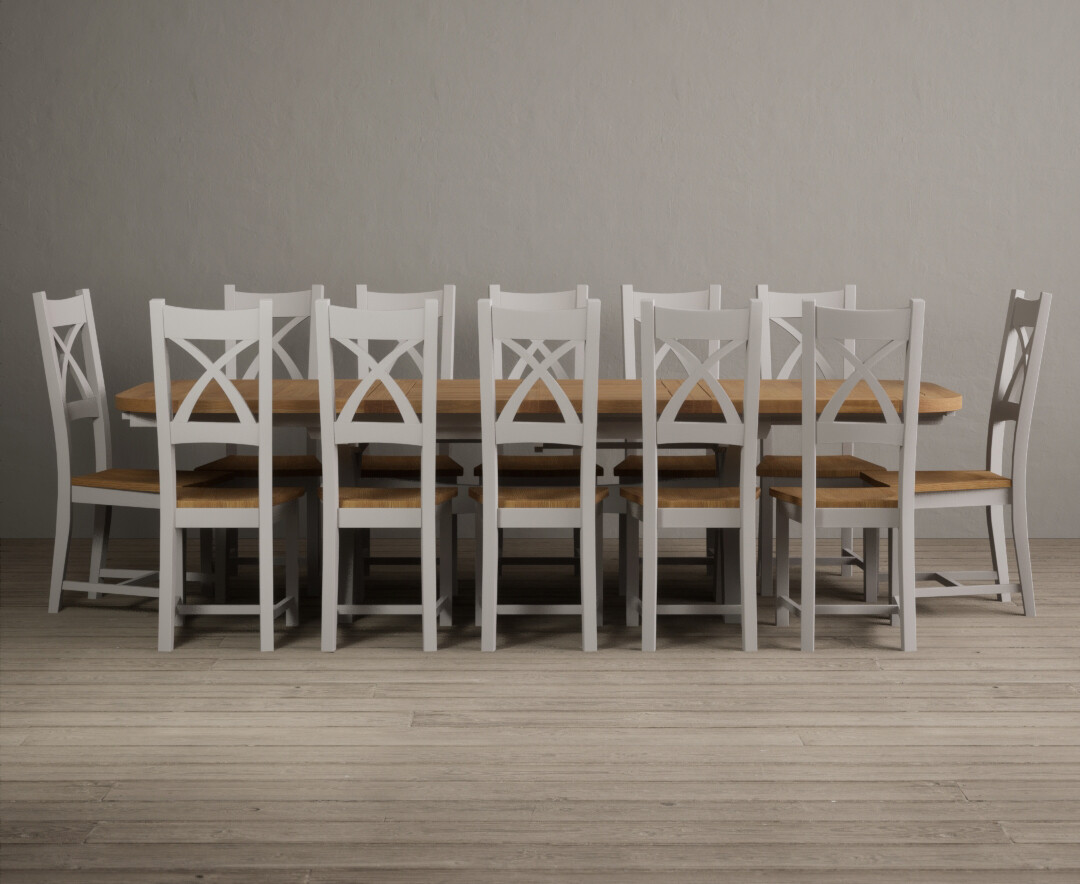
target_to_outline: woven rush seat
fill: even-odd
[[[948,470],[944,471],[915,471],[915,494],[925,493],[959,491],[970,491],[1009,488],[1013,485],[1010,479],[993,472],[985,470]],[[898,486],[898,474],[894,471],[868,471],[862,474],[862,478],[876,486],[882,486],[894,489]]]
[[[286,477],[317,477],[322,475],[322,464],[315,455],[273,455],[272,460],[272,468],[275,475]],[[258,473],[258,458],[254,455],[234,455],[225,456],[196,468],[196,471],[227,471],[244,478],[256,477]]]
[[[668,479],[715,478],[717,474],[716,459],[712,454],[700,455],[658,456],[658,475],[661,480]],[[639,455],[629,455],[613,468],[613,475],[620,478],[639,478],[643,476],[643,457]]]
[[[499,487],[498,504],[499,508],[580,508],[580,488],[575,486],[559,487],[541,486],[539,487]],[[483,486],[471,486],[469,490],[469,496],[478,502],[483,503]],[[608,488],[599,486],[595,493],[595,502],[600,504],[608,495]]]
[[[514,478],[577,478],[580,472],[580,455],[499,455],[499,479]],[[478,464],[474,469],[474,476],[481,477],[483,473],[482,464]],[[601,465],[596,465],[596,476],[602,476]]]
[[[85,487],[152,494],[160,494],[160,486],[159,471],[150,469],[134,469],[112,468],[97,472],[74,477],[70,480],[72,485]],[[214,485],[232,478],[232,473],[225,471],[199,470],[201,471],[177,471],[176,478],[178,488]]]
[[[865,471],[884,472],[884,468],[858,457],[851,455],[826,455],[817,457],[817,477],[831,479],[858,479]],[[766,455],[762,458],[757,469],[757,476],[771,478],[802,478],[802,456]]]

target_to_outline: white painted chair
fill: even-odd
[[[438,378],[454,378],[454,333],[456,317],[456,286],[446,285],[433,291],[408,291],[404,293],[391,293],[387,291],[370,291],[366,285],[356,285],[356,307],[362,310],[418,310],[432,300],[438,305]],[[420,479],[420,458],[418,454],[383,454],[364,452],[360,467],[361,473],[365,478],[384,479],[416,480]],[[463,467],[444,450],[435,454],[435,479],[442,481],[455,481],[464,475]],[[409,354],[419,371],[422,357],[416,352]],[[366,354],[366,341],[357,338]],[[365,365],[360,365],[360,377],[364,377]]]
[[[260,650],[274,650],[274,619],[284,612],[286,626],[294,626],[298,619],[298,501],[304,489],[273,486],[273,390],[272,386],[273,318],[269,300],[250,310],[201,310],[166,306],[164,300],[151,300],[150,311],[159,463],[161,470],[161,586],[159,600],[159,651],[173,650],[175,629],[187,615],[259,615]],[[182,529],[257,529],[259,560],[259,604],[185,604],[180,539]],[[256,447],[258,462],[258,487],[181,488],[176,481],[176,449],[181,446],[206,443]],[[225,371],[227,363],[253,349],[257,363],[257,408],[253,411]],[[202,372],[174,409],[171,385],[170,345],[191,357]],[[221,388],[233,410],[234,420],[193,420],[193,409],[211,383]],[[283,521],[286,544],[284,599],[274,603],[273,527]],[[211,356],[195,342],[222,343],[225,352],[219,357]]]
[[[657,307],[648,300],[642,306],[641,337],[644,477],[641,487],[621,487],[632,522],[641,524],[644,543],[643,578],[639,597],[637,575],[637,524],[628,533],[629,546],[626,608],[628,625],[636,625],[640,612],[643,651],[656,650],[657,615],[741,615],[743,650],[757,650],[756,569],[754,565],[757,484],[754,455],[742,457],[738,487],[720,487],[718,475],[710,484],[693,486],[660,484],[660,446],[738,446],[756,454],[758,439],[762,307],[758,301],[743,310],[692,310]],[[738,529],[741,558],[740,604],[658,604],[658,537],[661,528]],[[657,415],[657,373],[668,353],[675,355],[686,375],[663,410]],[[746,358],[741,415],[726,390],[717,380],[720,365],[727,357]],[[703,387],[708,390],[723,421],[694,419],[693,415],[679,416],[688,396]],[[691,347],[707,343],[707,356],[698,356]]]
[[[438,306],[439,330],[439,352],[438,375],[440,379],[451,379],[454,375],[454,355],[456,312],[456,286],[446,284],[440,289],[427,292],[393,293],[371,291],[365,284],[356,286],[356,307],[365,310],[394,310],[423,308],[428,300],[434,300]],[[364,451],[359,465],[361,479],[405,483],[419,481],[421,469],[420,455]],[[437,482],[456,482],[464,476],[464,468],[450,456],[448,444],[440,444],[437,450],[435,468]],[[387,564],[415,564],[417,559],[409,557],[387,556],[371,557],[367,532],[359,532],[359,552],[366,567],[372,561]],[[415,352],[410,354],[417,369],[421,369],[421,356]],[[367,365],[361,364],[359,377],[363,377]],[[361,346],[366,349],[366,343],[361,340]],[[456,540],[452,545],[456,550]]]
[[[925,302],[915,299],[908,308],[889,310],[852,310],[822,307],[807,299],[803,304],[802,347],[801,487],[771,487],[777,510],[777,626],[787,626],[790,610],[801,616],[801,646],[804,651],[813,651],[816,615],[900,615],[903,651],[915,651],[914,487]],[[896,580],[890,580],[890,602],[877,603],[877,580],[868,585],[868,597],[864,603],[818,605],[816,601],[816,535],[818,528],[863,528],[867,542],[865,571],[877,575],[877,552],[880,530],[896,530],[898,542],[893,551]],[[899,487],[821,487],[817,481],[817,451],[819,444],[875,443],[899,449]],[[839,415],[839,409],[859,382],[867,384],[877,400],[881,422]],[[833,367],[848,363],[846,377],[818,415],[816,365],[820,357]],[[899,410],[891,401],[876,372],[893,353],[903,360],[903,402]],[[801,596],[797,604],[790,596],[789,569],[790,522],[802,523]],[[859,348],[873,351],[858,355]]]
[[[564,453],[521,453],[521,448],[499,452],[500,479],[504,485],[565,485],[577,479],[580,468],[580,455]],[[538,311],[581,309],[588,304],[588,285],[581,284],[570,290],[553,292],[509,292],[494,284],[489,286],[489,299],[493,307]],[[580,564],[580,530],[573,531],[573,556],[567,557],[503,556],[502,532],[499,536],[500,569],[504,560],[524,565],[540,563],[572,565],[577,577]],[[582,380],[584,368],[584,347],[576,345],[550,366],[555,378]],[[519,378],[528,367],[528,360],[516,354],[510,366],[504,366],[501,348],[493,354],[494,377],[501,379]],[[548,356],[548,350],[544,341],[529,340],[525,354]],[[474,467],[473,476],[482,480],[483,462]],[[603,471],[597,464],[596,475],[601,476]]]
[[[312,317],[314,303],[325,298],[324,286],[320,285],[296,292],[259,293],[237,291],[235,285],[225,285],[223,307],[227,310],[248,310],[257,308],[264,299],[270,301],[274,321],[277,325],[272,338],[273,358],[272,365],[280,368],[288,379],[314,378],[316,367]],[[309,437],[306,454],[278,454],[273,459],[274,482],[302,485],[307,492],[304,530],[307,541],[306,561],[309,586],[318,575],[318,505],[317,492],[322,470],[314,449],[315,443]],[[227,573],[242,559],[236,555],[237,532],[219,531],[214,539],[215,598],[219,602],[225,602]],[[200,466],[198,470],[229,471],[239,480],[251,482],[258,478],[258,460],[256,456],[239,454],[230,445],[225,456]],[[226,378],[254,379],[259,373],[259,358],[252,358],[244,365],[234,358],[225,365]],[[296,339],[306,339],[306,359],[296,358]],[[203,551],[211,549],[208,539],[204,538]],[[210,570],[208,561],[204,552],[204,570]]]
[[[856,285],[848,285],[837,291],[802,294],[774,292],[766,285],[758,285],[755,298],[763,303],[765,333],[762,349],[762,378],[787,380],[800,368],[803,341],[801,331],[796,325],[801,319],[804,300],[812,300],[820,306],[855,310],[856,306]],[[761,480],[759,565],[762,595],[772,595],[774,586],[773,551],[775,507],[769,491],[772,486],[801,479],[801,457],[797,455],[777,455],[772,453],[773,439],[765,438],[762,443],[763,456],[758,466],[758,475]],[[853,444],[844,444],[840,454],[820,454],[817,459],[819,485],[856,486],[864,484],[860,477],[863,471],[884,469],[878,465],[855,456]],[[846,526],[840,530],[840,556],[818,556],[818,565],[840,565],[842,576],[851,576],[853,566],[863,567],[863,559],[854,552],[852,528]],[[817,368],[824,378],[842,379],[846,363],[834,367],[819,353],[816,360]],[[790,354],[774,354],[772,331],[778,332],[793,344]],[[866,574],[867,589],[875,576]]]
[[[650,300],[655,306],[691,310],[719,310],[721,306],[721,285],[711,285],[705,290],[674,293],[652,293],[636,290],[632,285],[624,284],[622,288],[622,323],[624,376],[628,381],[639,378],[637,343],[640,336],[642,304]],[[659,476],[661,480],[686,482],[692,484],[715,483],[719,474],[722,450],[715,447],[711,451],[697,452],[684,451],[659,457]],[[710,528],[707,532],[706,554],[705,558],[681,557],[674,559],[660,559],[661,563],[706,564],[711,574],[716,578],[718,590],[722,589],[717,557],[720,547],[718,534]],[[628,453],[612,470],[620,485],[640,484],[643,476],[643,455]],[[626,595],[626,576],[629,572],[627,557],[627,516],[624,498],[618,498],[619,529],[620,593]]]
[[[367,310],[319,304],[316,309],[316,344],[319,363],[320,431],[323,453],[323,561],[322,650],[336,650],[338,615],[388,614],[421,615],[424,651],[437,649],[437,617],[449,626],[452,603],[451,553],[446,547],[452,536],[452,505],[456,487],[437,487],[435,471],[438,356],[438,308],[435,300],[427,300],[423,308],[399,310]],[[369,530],[379,528],[419,528],[421,539],[421,604],[339,604],[339,537],[341,529]],[[363,446],[374,442],[420,448],[420,483],[415,487],[364,486],[341,486],[340,467],[351,463],[351,457],[339,457],[339,446]],[[333,352],[335,344],[351,352],[363,367],[357,385],[342,404],[337,402]],[[407,355],[419,359],[422,377],[422,400],[419,415],[392,373],[398,360]],[[373,394],[393,405],[390,415],[386,406],[369,414],[362,410],[366,399]],[[391,342],[390,352],[381,358],[373,357],[367,343],[374,340]],[[436,522],[444,541],[441,575],[436,574]]]
[[[1009,601],[1013,591],[1020,590],[1026,616],[1036,615],[1028,527],[1027,488],[1027,462],[1032,417],[1048,322],[1052,294],[1044,292],[1037,298],[1027,299],[1020,289],[1011,293],[989,416],[985,470],[916,471],[914,485],[915,510],[967,507],[985,508],[993,567],[993,571],[945,572],[937,571],[916,573],[916,580],[937,582],[937,586],[915,587],[915,598],[992,594]],[[1005,540],[1004,507],[1009,507],[1020,582],[1010,582]],[[895,488],[899,481],[897,472],[868,471],[863,477],[871,483]],[[1011,463],[1005,476],[1005,439],[1012,423]]]
[[[478,505],[477,583],[480,587],[481,650],[495,651],[497,614],[579,614],[582,619],[583,650],[595,652],[602,583],[602,502],[609,492],[596,484],[596,444],[598,395],[600,304],[594,300],[574,309],[515,309],[494,306],[491,300],[479,301],[479,331],[483,484],[468,491]],[[498,535],[501,528],[569,528],[581,531],[580,605],[515,605],[498,603]],[[579,449],[576,484],[509,486],[502,482],[502,461],[498,446],[510,444],[546,445]],[[520,407],[534,388],[545,389],[558,405],[561,420],[529,420]],[[575,352],[583,388],[580,414],[558,381],[566,375],[559,367],[560,358]],[[504,404],[496,397],[496,380],[501,377],[501,350],[505,347],[517,356],[518,362],[510,373],[521,381]]]
[[[113,468],[109,412],[90,294],[85,288],[70,299],[49,300],[44,292],[35,292],[34,303],[48,389],[57,457],[57,499],[53,562],[49,596],[49,612],[59,612],[63,590],[86,592],[92,600],[102,593],[158,597],[158,588],[146,583],[158,577],[157,571],[105,568],[113,507],[160,509],[158,470]],[[94,506],[94,520],[88,581],[65,580],[71,528],[71,511],[74,504]],[[94,473],[74,475],[72,439],[75,425],[86,420],[92,421]],[[229,472],[178,472],[177,483],[182,486],[215,485],[230,478]]]

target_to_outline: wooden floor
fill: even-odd
[[[760,653],[741,654],[737,627],[710,621],[661,621],[659,652],[643,656],[636,632],[617,624],[602,628],[599,654],[581,654],[576,621],[566,618],[503,620],[498,653],[480,654],[478,631],[467,625],[440,631],[440,652],[422,654],[418,619],[361,620],[344,632],[336,655],[319,653],[315,611],[270,654],[258,653],[254,618],[201,618],[184,631],[173,654],[155,653],[156,605],[115,597],[92,602],[73,596],[58,616],[45,613],[49,544],[12,540],[1,544],[0,866],[3,882],[422,882],[604,881],[897,882],[1077,882],[1080,868],[1080,543],[1047,540],[1034,544],[1039,617],[1023,618],[1017,605],[976,598],[920,602],[918,653],[901,654],[897,629],[866,619],[822,619],[816,654],[798,654],[798,626],[772,628],[770,603],[763,606]],[[972,541],[920,543],[923,566],[984,567],[984,547]],[[566,571],[507,568],[506,583],[564,584]],[[153,562],[154,543],[116,543],[114,560]],[[664,586],[689,593],[701,570],[677,567],[664,571]],[[471,575],[466,573],[458,621],[471,623]],[[611,573],[607,622],[621,622]],[[852,595],[856,582],[830,578],[836,594]],[[86,546],[80,546],[71,567],[85,567]]]

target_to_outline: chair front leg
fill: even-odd
[[[337,519],[337,514],[331,505],[324,505],[322,524],[322,560],[321,649],[325,652],[336,651],[338,618],[339,580],[339,542],[340,530]]]
[[[597,627],[603,626],[603,508],[601,503],[596,506],[595,527],[595,568]]]
[[[580,544],[581,552],[579,569],[580,577],[582,616],[582,646],[584,651],[591,652],[597,650],[597,601],[596,522],[595,513],[589,513],[587,504],[582,509],[582,527],[580,531]]]
[[[89,577],[90,583],[101,583],[101,571],[106,559],[112,515],[112,506],[94,506],[94,522],[90,562]],[[99,592],[88,592],[88,598],[92,600],[99,597]]]
[[[271,653],[274,649],[274,568],[272,515],[260,515],[260,524],[258,530],[258,567],[259,625],[260,651]]]
[[[1032,564],[1030,553],[1026,490],[1022,484],[1018,488],[1015,484],[1011,509],[1014,544],[1025,616],[1035,617],[1035,607]]]
[[[761,494],[759,503],[760,521],[759,561],[760,579],[760,594],[764,597],[772,596],[774,592],[773,583],[774,579],[773,568],[773,546],[774,524],[776,518],[774,501],[770,493],[770,485],[767,480],[761,479]]]
[[[637,627],[640,623],[641,594],[640,589],[640,564],[639,541],[640,521],[631,515],[628,507],[625,563],[626,575],[620,575],[620,580],[624,582],[626,588],[625,605],[626,626],[631,627]]]
[[[802,523],[800,608],[801,650],[807,652],[814,652],[816,617],[816,525],[814,521],[814,511],[805,511]]]
[[[284,520],[285,540],[285,592],[288,603],[285,609],[285,627],[295,627],[299,622],[299,502],[291,502],[287,507]]]
[[[744,509],[740,534],[741,552],[741,610],[743,651],[754,652],[758,649],[757,578],[757,570],[755,566],[755,535],[754,526],[757,508],[752,503],[744,505]]]
[[[784,628],[790,624],[790,613],[788,607],[781,603],[781,599],[790,599],[790,521],[785,512],[780,508],[776,508],[776,589],[775,626]]]
[[[1004,506],[991,506],[986,508],[986,513],[993,568],[997,575],[997,583],[1002,584],[1010,583],[1009,566],[1006,545],[1004,510]],[[1012,597],[1011,592],[1003,592],[999,594],[999,599],[1004,602],[1010,602]]]
[[[426,512],[421,515],[421,590],[422,642],[424,652],[433,652],[437,650],[437,583],[438,578],[437,561],[436,516],[435,512]]]
[[[487,652],[495,652],[496,646],[497,596],[499,536],[497,507],[488,502],[485,507],[486,511],[482,519],[483,542],[482,587],[482,617],[481,650]]]
[[[656,651],[657,631],[657,610],[658,528],[656,512],[649,513],[649,508],[645,507],[643,522],[642,586],[641,614],[642,650],[652,652]]]
[[[863,532],[863,557],[864,599],[865,603],[876,603],[879,595],[879,564],[880,530],[876,528],[865,528]],[[850,545],[846,548],[851,549]]]
[[[175,642],[175,630],[178,624],[177,599],[182,587],[178,586],[178,575],[182,580],[183,570],[180,551],[180,531],[174,528],[171,521],[167,522],[163,521],[160,544],[159,587],[158,646],[159,652],[168,652],[173,650]]]
[[[49,613],[58,613],[61,605],[62,588],[65,575],[70,541],[71,507],[70,486],[61,483],[58,493],[56,511],[56,523],[48,608]]]
[[[439,517],[439,550],[438,561],[439,571],[438,584],[439,594],[444,600],[439,616],[439,625],[448,626],[452,625],[452,608],[455,579],[454,575],[453,528],[455,520],[451,503],[441,505]]]

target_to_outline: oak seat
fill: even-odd
[[[896,487],[876,486],[851,488],[817,487],[816,492],[815,508],[822,509],[853,508],[858,509],[886,508],[897,508],[898,504]],[[801,487],[780,486],[771,488],[769,493],[778,500],[802,507],[803,495]]]
[[[537,478],[549,479],[560,478],[575,478],[579,477],[581,459],[579,455],[499,455],[498,470],[500,480],[506,479]],[[474,476],[483,477],[482,463],[474,467]],[[602,476],[602,467],[598,464],[596,468],[596,476]]]
[[[421,488],[383,487],[364,487],[340,487],[339,492],[339,508],[421,508]],[[436,487],[435,492],[435,502],[436,506],[452,501],[457,493],[456,487]],[[322,499],[323,493],[321,489],[318,496]]]
[[[419,479],[421,471],[421,459],[419,455],[376,455],[364,454],[361,460],[360,473],[364,478],[385,479]],[[464,473],[464,468],[448,455],[435,455],[435,475],[439,478],[461,478]]]
[[[540,508],[547,509],[580,508],[580,488],[576,486],[544,486],[510,487],[500,486],[498,496],[498,508]],[[469,486],[469,496],[479,503],[483,503],[483,486]],[[601,486],[595,490],[595,503],[600,504],[609,494],[608,488]]]
[[[150,469],[135,469],[111,468],[71,478],[71,485],[119,491],[154,494],[160,494],[159,471]],[[209,486],[232,479],[232,473],[221,471],[177,471],[177,487]]]
[[[658,492],[657,505],[659,509],[682,508],[738,508],[740,504],[739,487],[659,487]],[[644,507],[644,488],[632,486],[620,489],[621,496],[633,503]],[[757,492],[755,497],[759,497],[761,492]]]
[[[986,490],[1012,487],[1012,479],[987,470],[944,470],[940,471],[915,471],[915,494],[925,493]],[[899,485],[896,471],[869,471],[862,474],[863,479],[877,486],[883,486],[895,489]]]
[[[322,475],[322,465],[315,455],[276,455],[272,457],[273,473],[278,476],[287,477],[318,477]],[[256,455],[245,455],[234,454],[225,456],[196,468],[196,471],[227,471],[243,478],[252,478],[258,476],[258,459]]]
[[[236,509],[259,508],[259,488],[213,487],[188,487],[178,489],[177,504],[178,508],[213,508]],[[301,487],[273,487],[272,492],[272,506],[276,507],[304,497],[305,489]]]
[[[712,454],[704,455],[658,456],[658,476],[661,480],[694,479],[711,479],[717,477],[716,458]],[[639,455],[629,455],[613,468],[613,473],[616,477],[640,479],[643,475],[643,457]]]
[[[817,478],[838,479],[856,479],[861,477],[864,472],[884,472],[884,468],[856,456],[843,454],[819,456],[817,460]],[[787,456],[779,455],[765,455],[760,462],[757,469],[758,477],[777,478],[802,478],[802,459],[800,455]]]

